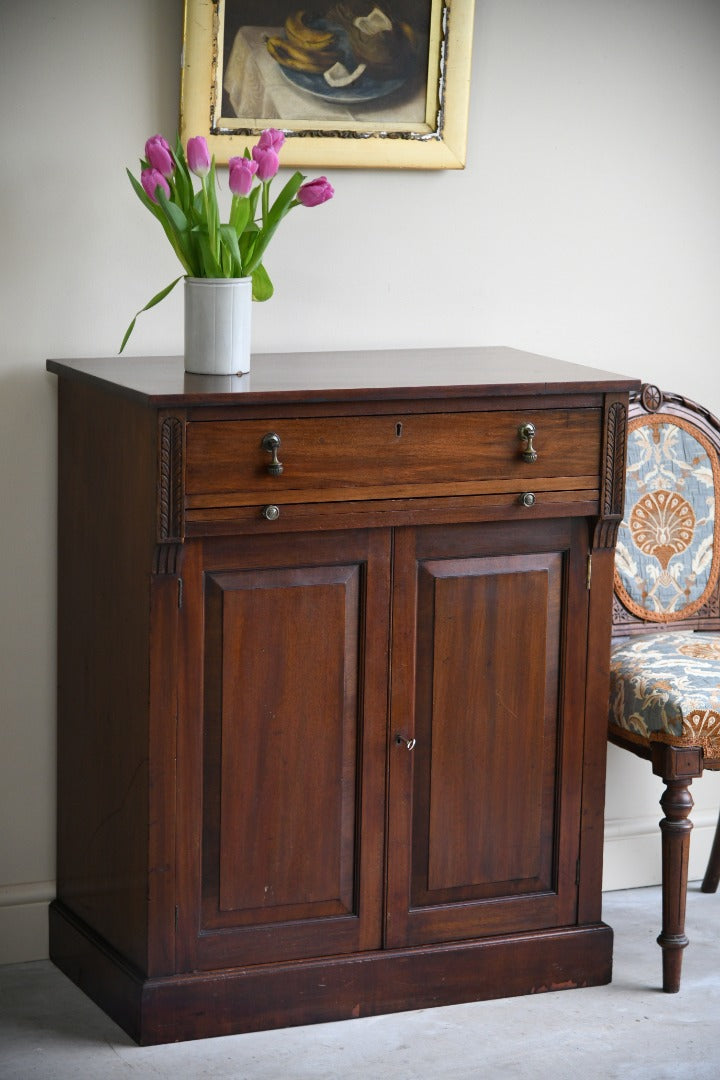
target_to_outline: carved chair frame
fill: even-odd
[[[663,951],[663,989],[667,992],[679,991],[683,950],[689,943],[684,931],[690,833],[693,827],[689,817],[694,802],[689,790],[692,780],[702,775],[704,768],[720,770],[720,759],[710,760],[705,757],[702,747],[674,746],[666,742],[638,743],[612,729],[609,734],[610,741],[652,762],[653,772],[664,780],[665,790],[660,801],[665,817],[660,823],[662,838],[662,869],[663,911],[662,930],[657,940]],[[628,423],[637,417],[660,415],[692,425],[700,431],[720,458],[720,421],[704,407],[681,395],[662,392],[653,385],[643,384],[639,392],[631,393]],[[627,609],[614,592],[612,624],[614,637],[683,630],[720,631],[720,577],[699,610],[689,617],[668,622],[645,622]],[[702,888],[702,892],[716,892],[720,879],[720,818]],[[715,532],[715,543],[720,542],[720,525]]]

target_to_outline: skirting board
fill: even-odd
[[[28,884],[0,886],[0,965],[48,959],[48,905],[55,895],[55,882],[41,882]]]
[[[661,884],[661,837],[659,825],[662,812],[658,806],[658,813],[651,817],[609,820],[605,825],[603,876],[603,892],[656,885]],[[713,811],[699,811],[692,814],[693,828],[690,844],[689,869],[689,881],[703,879],[715,832],[717,814]]]

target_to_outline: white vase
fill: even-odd
[[[185,278],[185,371],[193,373],[212,375],[240,375],[250,372],[252,293],[252,278]]]

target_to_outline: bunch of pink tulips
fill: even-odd
[[[183,276],[207,278],[252,278],[253,300],[266,300],[273,294],[273,286],[263,262],[268,245],[283,218],[294,206],[314,207],[332,198],[335,192],[325,176],[309,180],[299,172],[294,172],[274,200],[270,199],[270,187],[280,167],[279,155],[286,136],[280,130],[268,129],[262,132],[255,146],[243,156],[229,159],[228,180],[232,198],[228,223],[221,223],[217,197],[215,159],[211,159],[206,140],[201,136],[189,139],[185,152],[178,139],[174,148],[159,134],[147,140],[139,180],[128,170],[129,179],[140,200],[160,223],[185,272],[155,296],[141,311],[147,310],[165,298]],[[122,353],[135,325],[137,314],[128,328],[120,349]],[[200,189],[195,191],[193,176],[200,180]]]

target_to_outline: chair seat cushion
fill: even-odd
[[[720,760],[720,633],[706,632],[678,631],[663,632],[636,637],[615,639],[612,644],[611,666],[610,729],[627,741],[649,744],[653,740],[680,746],[702,746],[706,760]]]

